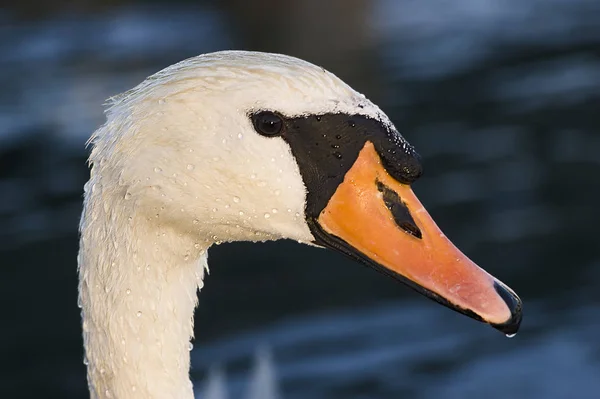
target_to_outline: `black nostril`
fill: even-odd
[[[492,324],[492,327],[502,332],[508,336],[512,336],[518,332],[522,319],[522,301],[511,289],[496,281],[494,283],[494,287],[499,296],[504,300],[511,313],[511,318],[506,322],[499,324]]]
[[[386,206],[391,213],[397,226],[407,233],[415,237],[420,239],[422,238],[422,234],[411,215],[409,210],[396,192],[377,179],[376,184],[379,192],[383,193],[383,200]]]

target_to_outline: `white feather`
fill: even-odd
[[[329,72],[301,60],[281,55],[241,52],[221,52],[192,58],[161,71],[130,91],[111,100],[106,123],[92,135],[91,176],[85,188],[84,209],[80,225],[79,284],[89,383],[92,398],[193,398],[193,391],[189,376],[189,341],[193,333],[193,316],[197,289],[202,287],[208,247],[223,241],[289,239],[305,242],[314,240],[303,217],[306,191],[296,162],[288,146],[281,138],[263,138],[253,130],[248,115],[251,110],[272,109],[290,116],[336,112],[368,115],[389,124],[387,117],[374,105]]]

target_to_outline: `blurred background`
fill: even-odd
[[[231,399],[246,397],[257,348],[270,353],[270,377],[281,399],[322,398],[599,398],[600,392],[600,243],[598,238],[600,177],[600,3],[596,0],[256,0],[188,1],[78,0],[21,0],[0,10],[0,398],[83,398],[87,396],[77,295],[76,259],[82,187],[87,178],[85,139],[104,121],[102,104],[107,97],[131,88],[152,73],[185,58],[214,50],[241,49],[281,52],[307,59],[332,71],[380,105],[424,158],[425,174],[413,187],[447,235],[474,260],[515,289],[526,303],[522,332],[510,340],[488,327],[439,306],[394,281],[334,253],[287,242],[225,245],[210,250],[211,273],[200,296],[191,371],[199,399],[215,366]]]

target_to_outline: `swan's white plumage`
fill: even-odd
[[[93,398],[193,398],[193,391],[188,377],[189,361],[188,342],[193,333],[193,312],[206,267],[206,249],[215,242],[288,238],[308,243],[313,239],[304,218],[306,191],[296,162],[287,144],[281,138],[264,138],[253,131],[248,114],[251,110],[272,109],[289,116],[341,112],[366,115],[389,123],[387,117],[374,105],[329,72],[306,62],[288,56],[243,52],[222,52],[199,56],[166,68],[127,93],[111,100],[106,123],[92,135],[91,176],[86,185],[79,258],[80,290],[88,379]]]

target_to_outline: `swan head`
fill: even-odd
[[[101,184],[128,216],[145,225],[159,224],[209,244],[227,241],[252,241],[285,238],[334,249],[404,282],[429,297],[453,309],[490,324],[509,335],[517,331],[521,318],[521,302],[512,290],[481,269],[458,250],[439,230],[409,187],[422,173],[419,156],[377,106],[326,70],[295,58],[281,55],[234,51],[203,55],[166,68],[124,95],[114,98],[107,114],[107,122],[92,138],[92,184]]]

